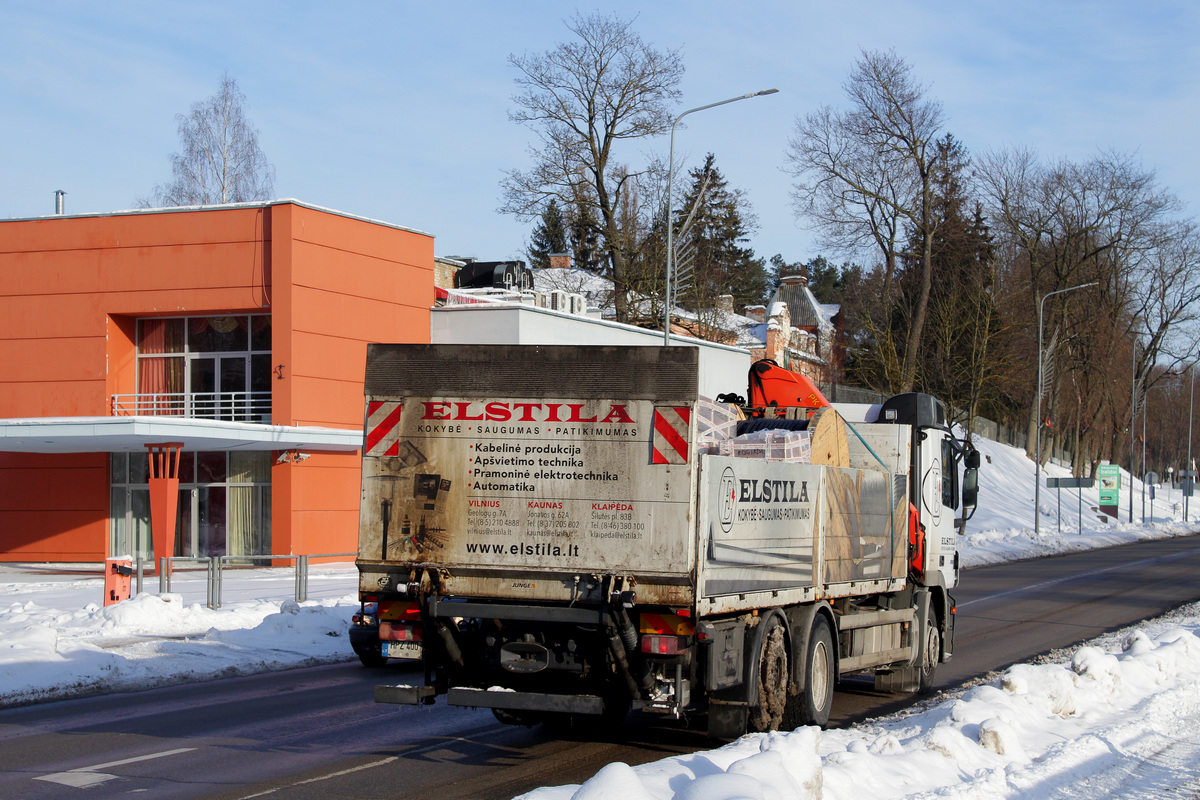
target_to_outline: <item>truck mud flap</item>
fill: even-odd
[[[382,685],[376,685],[374,689],[374,699],[376,703],[415,705],[420,704],[427,699],[435,696],[437,690],[432,686]]]
[[[600,715],[604,709],[601,697],[589,695],[566,695],[486,690],[467,688],[451,688],[447,695],[447,704],[457,706],[500,709],[518,711],[536,711],[596,715]]]

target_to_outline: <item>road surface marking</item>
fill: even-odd
[[[161,758],[195,750],[197,748],[179,748],[172,750],[104,763],[37,777],[33,779],[79,788],[85,788],[114,779],[119,776],[99,771],[113,767]]]
[[[469,732],[467,735],[450,737],[407,751],[401,755],[386,757],[382,759],[326,774],[274,787],[252,794],[240,796],[239,800],[252,800],[273,794],[281,790],[320,782],[389,764],[399,760],[442,748],[449,742],[470,742],[472,736],[506,730],[511,726],[505,724],[499,725],[492,724]]]
[[[240,800],[250,800],[272,794],[282,789],[305,785],[319,782],[388,764],[398,760],[400,756],[392,756],[373,762],[312,778],[273,788],[251,795],[246,795]]]
[[[1113,571],[1137,567],[1160,561],[1170,561],[1195,555],[1195,549],[1148,557],[1123,564],[1118,564],[1060,577],[1037,583],[973,599],[969,601],[956,603],[957,608],[963,608],[977,603],[996,599],[1010,595],[1023,593],[1062,583],[1081,579]]]

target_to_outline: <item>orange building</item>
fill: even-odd
[[[151,555],[147,444],[181,443],[175,556],[351,553],[356,547],[365,352],[368,341],[428,342],[434,293],[433,236],[284,199],[268,203],[0,221],[0,561],[96,561],[118,554]]]

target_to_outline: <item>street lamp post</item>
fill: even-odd
[[[673,206],[674,148],[675,129],[684,116],[700,111],[738,101],[777,93],[779,89],[769,89],[736,97],[687,110],[676,117],[671,127],[667,208],[667,240],[666,283],[664,293],[664,346],[670,346],[671,309],[673,300],[672,286],[673,270],[673,223],[672,218]]]
[[[1040,474],[1042,417],[1041,412],[1041,400],[1043,388],[1043,358],[1042,354],[1043,340],[1043,321],[1044,303],[1046,299],[1052,296],[1097,285],[1096,281],[1059,290],[1053,291],[1042,296],[1039,302],[1038,315],[1038,355],[1036,397],[1035,454],[1035,506],[1034,510],[1035,526],[1035,535],[1040,535]]]
[[[1129,498],[1129,523],[1133,523],[1133,485],[1135,450],[1135,423],[1138,410],[1138,394],[1137,359],[1139,342],[1136,338],[1133,343],[1131,359],[1131,410],[1130,433]],[[1119,522],[1119,504],[1117,516]]]
[[[1156,389],[1169,388],[1172,384],[1161,384],[1147,387],[1143,393],[1142,410],[1141,408],[1143,422],[1142,427],[1142,453],[1141,464],[1142,486],[1141,494],[1142,498],[1142,525],[1146,523],[1145,506],[1146,484],[1146,423],[1149,391]],[[1152,495],[1151,502],[1151,521],[1153,521],[1154,505]]]
[[[1184,495],[1185,523],[1189,522],[1190,497],[1194,490],[1195,475],[1192,464],[1192,428],[1195,375],[1196,363],[1191,366],[1191,376],[1189,396],[1189,414],[1187,460],[1185,464],[1184,474],[1188,493]]]

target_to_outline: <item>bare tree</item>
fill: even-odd
[[[683,68],[678,51],[658,51],[645,42],[632,30],[632,22],[597,13],[575,16],[566,26],[576,38],[539,55],[510,55],[510,63],[521,72],[516,82],[523,91],[513,99],[519,108],[509,115],[513,121],[531,126],[538,134],[539,144],[530,148],[534,164],[528,171],[508,170],[502,184],[504,198],[501,210],[529,220],[537,215],[552,197],[565,205],[586,202],[594,212],[603,237],[606,270],[614,283],[618,320],[627,320],[626,279],[628,237],[621,235],[623,195],[646,174],[619,160],[616,151],[624,142],[665,133],[672,122],[670,103],[676,99]]]
[[[1025,322],[1034,331],[1041,298],[1056,291],[1091,282],[1099,284],[1085,293],[1063,295],[1046,304],[1045,330],[1050,337],[1061,330],[1060,363],[1049,391],[1049,409],[1056,410],[1065,381],[1075,388],[1078,444],[1094,458],[1116,458],[1130,415],[1130,379],[1143,384],[1161,358],[1169,356],[1176,365],[1190,357],[1195,342],[1176,335],[1193,319],[1197,288],[1186,267],[1196,259],[1189,243],[1190,228],[1170,219],[1178,204],[1174,197],[1157,185],[1154,173],[1143,169],[1128,155],[1104,152],[1082,163],[1063,161],[1045,166],[1029,150],[1007,150],[991,153],[978,161],[978,184],[999,231],[1018,251],[1027,289]],[[1034,419],[1035,394],[1030,395],[1028,454],[1032,457],[1035,433],[1046,419]],[[1106,430],[1105,441],[1094,441]],[[1036,365],[1035,349],[1028,350]]]
[[[810,219],[823,236],[822,245],[853,254],[872,248],[878,251],[884,266],[883,297],[885,305],[892,302],[893,276],[904,247],[905,225],[919,233],[920,251],[910,254],[920,267],[920,289],[906,315],[911,320],[896,374],[896,391],[911,391],[915,381],[932,280],[932,248],[936,230],[933,181],[937,152],[935,142],[942,124],[941,104],[926,97],[925,88],[915,81],[910,66],[894,52],[863,52],[843,87],[852,107],[841,112],[824,107],[798,120],[786,155],[796,181],[794,195],[797,212]]]
[[[1157,365],[1160,378],[1181,374],[1187,364],[1200,357],[1200,241],[1200,233],[1194,221],[1188,220],[1165,225],[1157,238],[1156,246],[1148,253],[1134,289],[1134,314],[1144,327],[1144,347],[1148,365]]]
[[[274,190],[274,170],[259,147],[257,130],[253,128],[246,116],[246,98],[238,88],[236,80],[225,74],[216,94],[193,105],[189,114],[176,116],[182,152],[171,154],[172,177],[169,183],[155,186],[152,198],[138,198],[138,207],[168,207],[218,204],[272,199]]]

